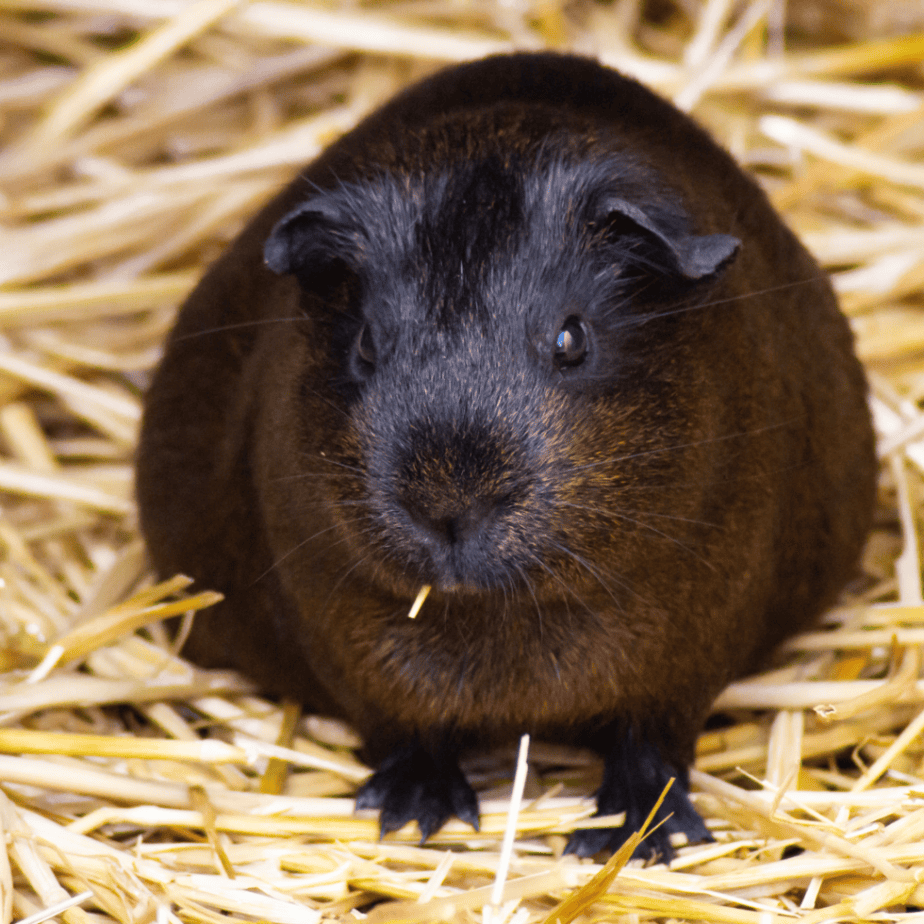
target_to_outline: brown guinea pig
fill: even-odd
[[[586,59],[552,54],[521,54],[454,66],[406,90],[329,148],[253,220],[186,301],[148,396],[137,465],[142,527],[159,573],[186,572],[227,598],[197,618],[185,651],[201,664],[237,667],[274,693],[344,717],[357,726],[378,769],[358,794],[358,805],[379,808],[383,834],[415,818],[425,838],[453,813],[477,827],[478,801],[456,762],[461,749],[513,739],[524,732],[594,747],[605,759],[598,813],[627,813],[624,827],[576,831],[568,849],[582,856],[617,847],[640,824],[671,775],[679,778],[661,811],[672,815],[642,850],[669,856],[671,833],[709,838],[684,785],[696,737],[718,692],[831,603],[854,570],[871,519],[876,465],[864,377],[828,281],[751,180],[692,120],[639,84]],[[422,585],[433,588],[416,620],[407,611]]]

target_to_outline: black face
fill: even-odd
[[[446,592],[475,592],[548,578],[549,560],[575,558],[569,523],[580,516],[584,536],[590,519],[612,527],[597,498],[626,476],[613,455],[613,428],[645,433],[645,423],[671,415],[656,357],[674,335],[676,309],[696,299],[733,256],[738,242],[724,235],[692,236],[681,209],[644,177],[648,208],[637,207],[639,171],[621,160],[571,164],[552,158],[528,164],[492,157],[429,176],[382,176],[318,195],[279,223],[266,247],[270,268],[299,275],[314,333],[329,343],[331,392],[343,403],[357,476],[343,499],[362,507],[362,546],[411,585],[429,583]],[[623,438],[627,456],[634,438]],[[664,460],[641,463],[655,468]]]

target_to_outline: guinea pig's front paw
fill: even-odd
[[[611,750],[605,758],[603,783],[597,793],[598,809],[594,817],[625,813],[625,820],[622,827],[579,829],[572,834],[565,852],[582,857],[590,857],[602,851],[613,852],[623,845],[633,833],[639,830],[670,780],[674,781],[649,828],[651,832],[635,849],[633,857],[669,861],[674,855],[670,834],[683,833],[690,843],[713,841],[712,837],[690,800],[686,782],[667,765],[655,747],[647,742],[638,742],[632,734],[621,737],[619,745]]]
[[[479,819],[477,798],[454,759],[437,759],[416,745],[407,745],[394,750],[382,763],[380,767],[359,790],[356,797],[356,809],[375,808],[380,809],[380,831],[382,836],[400,828],[409,821],[416,820],[421,832],[421,843],[441,827],[450,816],[455,815],[478,831]]]

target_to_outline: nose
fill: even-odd
[[[414,523],[434,541],[450,546],[459,545],[475,540],[484,533],[497,516],[499,508],[503,505],[503,499],[482,495],[468,497],[427,498],[418,496],[404,499],[404,506]]]

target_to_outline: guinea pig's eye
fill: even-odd
[[[574,315],[566,320],[556,336],[553,358],[556,365],[560,368],[567,368],[577,366],[585,359],[588,349],[588,339],[586,329],[582,321]]]
[[[362,363],[369,367],[374,367],[376,360],[376,350],[374,340],[369,325],[364,323],[355,341],[355,349],[357,357]]]

